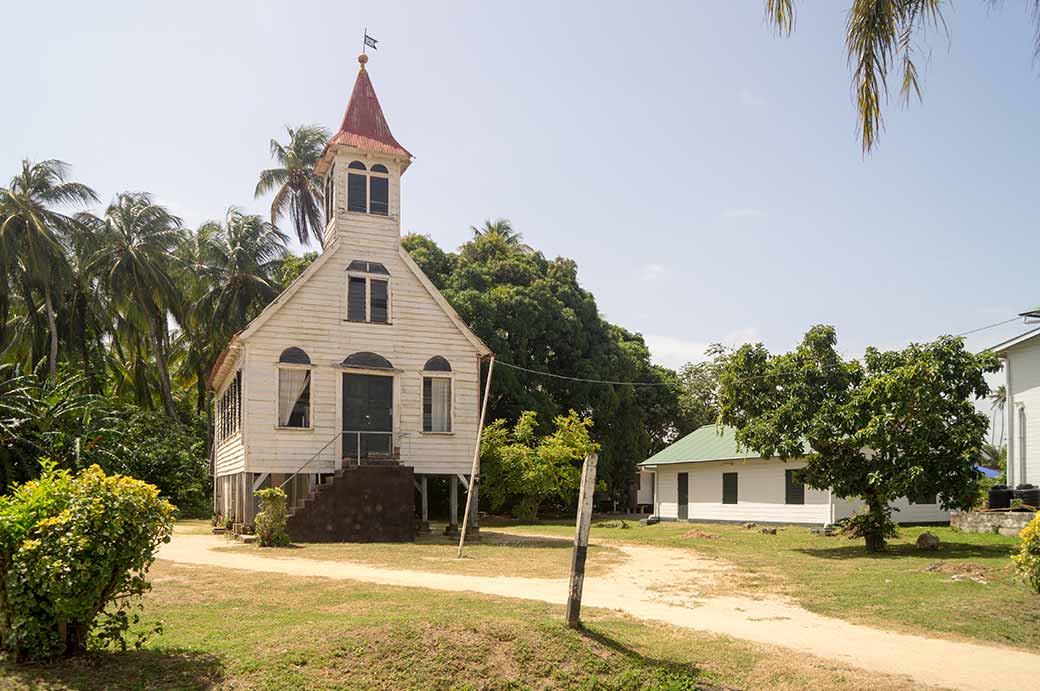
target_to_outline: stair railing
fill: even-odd
[[[299,468],[292,475],[279,485],[279,488],[282,489],[291,482],[299,475],[327,449],[332,444],[339,438],[341,433],[337,433],[327,442]],[[295,500],[292,508],[296,508],[297,503]],[[299,497],[296,497],[298,501]]]

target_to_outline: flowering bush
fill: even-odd
[[[1018,569],[1024,576],[1031,587],[1040,594],[1040,512],[1027,525],[1021,532],[1020,536],[1022,540],[1020,551],[1017,555],[1013,555],[1012,559]]]
[[[259,500],[259,506],[260,510],[255,519],[255,527],[258,545],[264,547],[288,546],[290,542],[287,530],[287,511],[286,507],[287,497],[282,489],[276,487],[259,490],[254,494]]]
[[[175,507],[160,497],[157,487],[122,475],[108,476],[96,464],[75,474],[56,468],[56,464],[45,459],[41,478],[17,486],[11,494],[0,498],[0,645],[18,660],[45,658],[79,653],[90,644],[105,646],[114,644],[125,649],[130,626],[138,621],[133,612],[139,597],[150,588],[145,578],[159,545],[169,540]]]

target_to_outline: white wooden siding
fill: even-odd
[[[394,368],[394,433],[403,463],[414,467],[417,473],[442,474],[470,473],[479,415],[478,350],[430,294],[399,254],[399,168],[388,159],[341,154],[336,161],[336,220],[327,234],[336,241],[324,251],[332,254],[254,331],[244,333],[244,425],[247,429],[245,469],[249,472],[295,472],[333,438],[337,441],[306,468],[306,472],[323,472],[337,468],[344,451],[339,436],[342,429],[341,390],[344,370],[339,365],[350,353],[372,351],[389,360]],[[282,350],[292,346],[304,349],[311,361],[311,430],[281,429],[277,428],[277,363]],[[391,324],[346,322],[347,266],[355,259],[382,263],[391,274]],[[359,157],[370,167],[374,161],[384,162],[391,171],[391,216],[346,212],[346,164]],[[435,354],[445,357],[452,367],[454,408],[451,434],[423,434],[422,429],[422,368]]]
[[[781,523],[824,524],[830,522],[829,491],[805,487],[805,504],[786,504],[785,470],[803,467],[805,461],[795,460],[790,461],[753,459],[745,461],[726,461],[660,465],[657,470],[658,482],[657,515],[668,520],[678,518],[678,473],[687,472],[689,492],[688,519],[700,521],[747,521]],[[895,513],[895,520],[901,522],[942,522],[949,520],[949,513],[934,505],[910,505],[904,498],[892,504],[901,511]],[[722,473],[736,472],[738,476],[738,504],[722,504]],[[844,501],[835,497],[835,520],[851,515],[858,507],[857,501]]]
[[[1014,432],[1015,438],[1013,444],[1015,457],[1012,461],[1014,468],[1013,484],[1025,482],[1040,486],[1040,339],[1032,339],[1010,349],[1008,353],[1012,374],[1011,390],[1016,410],[1008,412],[1014,415]],[[1024,436],[1020,434],[1020,428],[1024,416]],[[1023,436],[1025,443],[1021,442]]]
[[[640,505],[648,505],[653,503],[654,499],[653,493],[654,481],[654,475],[650,472],[641,470],[639,473],[639,485],[637,491],[636,503]]]

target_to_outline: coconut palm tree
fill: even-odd
[[[883,125],[882,108],[888,98],[888,79],[891,71],[899,75],[899,98],[903,105],[909,105],[912,99],[922,97],[915,59],[929,30],[949,35],[942,13],[944,0],[849,0],[851,4],[847,14],[845,43],[848,63],[852,71],[852,84],[863,151],[868,153],[876,146]],[[766,0],[766,15],[780,34],[790,34],[795,25],[795,0]],[[1040,59],[1040,0],[1026,0],[1036,26],[1034,56]],[[1002,0],[984,0],[992,8],[1003,4]]]
[[[470,228],[475,237],[482,237],[490,235],[499,237],[507,244],[513,246],[520,246],[522,235],[513,229],[510,219],[500,218],[495,220],[486,219],[482,226],[475,226],[471,225]]]
[[[72,217],[59,212],[56,207],[98,201],[95,193],[83,184],[67,180],[68,165],[59,160],[46,160],[35,163],[23,159],[21,172],[12,179],[8,188],[0,188],[0,243],[4,250],[6,271],[11,271],[15,262],[20,263],[25,286],[40,293],[43,298],[49,340],[48,361],[48,376],[52,382],[57,377],[58,331],[54,297],[54,283],[67,266],[65,242],[77,222]],[[0,306],[6,312],[8,292],[5,287]],[[7,254],[13,250],[17,253],[12,255]]]
[[[280,292],[274,273],[287,253],[286,246],[287,236],[259,216],[246,214],[233,206],[228,212],[223,223],[211,222],[203,225],[198,232],[199,273],[205,276],[207,288],[196,303],[200,312],[206,315],[211,325],[219,324],[224,331],[222,341],[243,327]]]
[[[991,429],[991,437],[996,428],[996,418],[998,414],[1001,422],[1001,430],[999,440],[996,446],[1001,447],[1004,445],[1005,424],[1005,413],[1007,397],[1006,386],[1001,384],[990,398],[991,402],[991,416],[992,420]]]
[[[329,132],[316,124],[294,128],[286,128],[290,139],[284,145],[273,138],[270,142],[271,156],[278,162],[278,167],[262,171],[254,195],[259,198],[273,190],[277,190],[271,206],[271,224],[275,224],[287,213],[301,244],[307,245],[313,237],[321,247],[324,227],[322,181],[313,171],[329,138]]]
[[[90,270],[96,275],[127,323],[144,327],[150,335],[161,402],[166,413],[171,419],[178,420],[167,361],[169,345],[169,315],[180,316],[182,305],[180,291],[174,279],[174,254],[183,237],[180,219],[155,203],[148,193],[121,193],[106,210],[103,218],[94,222],[100,239],[99,248],[90,261]]]

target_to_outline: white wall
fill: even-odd
[[[1011,349],[1008,354],[1012,375],[1011,391],[1013,395],[1015,407],[1014,416],[1014,468],[1013,483],[1017,485],[1023,482],[1040,485],[1040,339],[1033,339]],[[1022,438],[1019,432],[1023,414],[1025,422],[1024,429],[1025,444],[1020,443]],[[1023,409],[1024,413],[1019,412],[1019,408]]]
[[[664,465],[658,466],[658,502],[657,515],[666,519],[678,518],[678,473],[689,473],[689,497],[688,516],[690,520],[713,521],[747,521],[785,523],[824,524],[831,522],[827,491],[805,487],[805,503],[801,505],[785,504],[785,470],[803,467],[805,463],[799,460],[788,461],[755,459],[744,461],[727,461]],[[893,519],[898,522],[944,522],[949,520],[949,513],[936,505],[911,505],[905,498],[893,502]],[[738,476],[738,504],[722,504],[722,475],[726,472],[736,472]],[[835,520],[850,516],[862,507],[862,501],[834,498]]]
[[[805,487],[805,505],[785,505],[785,470],[803,467],[804,461],[757,460],[729,461],[663,465],[658,467],[659,515],[663,518],[678,518],[678,474],[683,471],[689,474],[689,500],[688,515],[691,520],[716,521],[745,521],[823,524],[829,522],[829,510],[826,492]],[[722,504],[722,476],[724,472],[738,472],[738,504]]]
[[[945,522],[949,520],[950,512],[941,508],[940,504],[912,504],[905,498],[901,498],[891,503],[893,509],[892,520],[898,523],[926,523]],[[842,499],[835,496],[835,520],[849,517],[863,510],[864,504],[860,499]]]
[[[653,490],[654,484],[654,475],[652,472],[640,470],[638,475],[639,479],[639,485],[637,490],[636,503],[640,505],[649,505],[654,503],[654,494]]]

